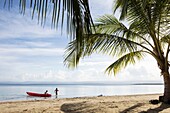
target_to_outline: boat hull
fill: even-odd
[[[32,92],[26,92],[29,96],[33,96],[42,97],[51,97],[51,94],[46,93],[48,94],[43,94]]]

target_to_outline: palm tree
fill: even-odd
[[[170,38],[170,29],[169,31],[170,23],[170,0],[115,0],[115,5],[113,9],[114,13],[117,11],[120,11],[120,18],[116,19],[113,15],[104,15],[98,19],[95,25],[95,31],[94,29],[93,22],[90,13],[88,0],[30,0],[30,6],[33,10],[33,16],[36,11],[39,19],[43,23],[46,19],[46,14],[50,3],[53,8],[52,19],[52,26],[57,27],[59,22],[61,22],[61,28],[65,20],[64,18],[66,15],[67,28],[67,32],[71,37],[71,41],[68,45],[67,50],[65,53],[65,65],[69,67],[76,67],[79,62],[80,58],[90,55],[95,52],[99,52],[113,56],[119,57],[118,59],[109,66],[106,70],[109,74],[116,73],[120,71],[120,69],[125,68],[129,64],[134,63],[142,58],[147,54],[151,55],[157,62],[159,68],[164,79],[164,97],[163,102],[170,102],[170,81],[169,66]],[[20,0],[20,10],[23,14],[25,12],[26,0]],[[128,27],[124,25],[121,21],[126,19],[130,25]],[[12,2],[13,0],[5,0],[5,4],[8,1],[8,3]]]
[[[170,0],[116,0],[116,3],[113,9],[115,14],[116,11],[120,11],[120,16],[119,20],[112,15],[105,15],[97,19],[95,26],[96,31],[89,35],[84,34],[84,40],[80,52],[77,51],[77,41],[75,40],[69,43],[65,56],[65,64],[69,67],[76,67],[78,58],[82,58],[82,57],[90,55],[95,52],[99,52],[105,54],[111,55],[112,56],[116,56],[118,59],[109,66],[106,70],[109,74],[115,74],[125,67],[129,64],[133,64],[137,61],[142,59],[147,54],[152,56],[157,62],[159,68],[164,79],[164,95],[163,102],[170,102],[170,81],[169,66],[170,38]],[[129,26],[125,26],[120,20],[125,20],[129,22]]]

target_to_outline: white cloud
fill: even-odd
[[[64,49],[62,48],[0,48],[0,55],[5,55],[9,56],[7,55],[11,56],[9,55],[16,56],[59,56],[57,55],[62,56],[64,52]]]
[[[37,41],[32,41],[34,40],[30,41],[21,41],[19,42],[18,40],[18,42],[15,40],[10,40],[10,42],[6,43],[0,43],[0,48],[7,48],[11,49],[16,48],[51,48],[56,45],[54,44],[57,43],[57,39],[56,42],[52,43],[54,42]],[[16,42],[18,43],[13,43]]]
[[[147,59],[138,63],[135,66],[131,65],[124,69],[119,73],[115,76],[114,75],[108,76],[108,75],[104,73],[105,69],[111,63],[107,62],[105,65],[104,62],[99,61],[101,62],[94,61],[96,62],[90,61],[92,62],[88,65],[89,62],[84,65],[79,65],[77,69],[73,70],[69,70],[63,67],[63,65],[59,62],[52,60],[48,59],[48,61],[43,63],[43,59],[39,59],[41,60],[37,62],[32,61],[25,63],[27,62],[19,62],[19,59],[18,59],[14,57],[4,59],[6,58],[0,57],[5,60],[0,64],[0,70],[3,69],[3,71],[1,71],[1,75],[3,73],[6,75],[7,79],[13,80],[17,80],[16,76],[18,77],[18,81],[22,79],[22,81],[56,81],[61,82],[88,81],[110,81],[114,82],[121,81],[131,81],[135,82],[142,81],[161,81],[162,77],[160,76],[160,72],[154,61],[150,59]],[[2,66],[7,67],[10,72],[4,72],[7,71],[7,68],[2,68]],[[4,62],[6,61],[10,61],[8,63],[6,62],[6,65]],[[145,63],[149,60],[149,64]],[[100,56],[101,59],[105,58],[103,56],[103,58]],[[9,77],[7,76],[11,76],[11,78]]]
[[[1,24],[0,31],[0,39],[9,38],[45,38],[50,37],[59,36],[62,34],[55,30],[50,28],[50,25],[43,28],[42,26],[37,24],[36,19],[35,20],[31,20],[31,18],[27,18],[30,16],[24,16],[20,14],[16,11],[15,10],[11,12],[9,11],[4,10],[0,10],[0,26]]]
[[[160,76],[160,71],[155,60],[151,57],[150,56],[146,56],[144,59],[138,62],[134,65],[129,65],[124,69],[122,69],[114,78],[114,75],[111,75],[111,80],[114,81],[162,81],[162,76]],[[94,77],[96,75],[98,75],[97,71],[103,75],[106,68],[111,64],[112,64],[115,59],[115,58],[108,57],[99,55],[97,57],[96,54],[94,58],[94,56],[89,58],[90,59],[84,59],[81,63],[80,62],[79,69],[82,69],[84,71],[83,69],[88,69],[86,70],[92,69],[91,72],[87,73],[89,74],[93,73]],[[108,78],[107,74],[105,74],[105,77]]]
[[[47,48],[53,46],[51,42],[39,42],[27,41],[28,42],[23,42],[23,45],[30,47],[40,47],[38,48],[42,47],[46,47]]]
[[[80,81],[78,82],[83,81],[92,81],[96,80],[99,81],[103,80],[101,75],[100,73],[99,75],[99,71],[95,70],[91,70],[87,69],[85,70],[87,71],[83,70],[69,71],[64,69],[63,70],[55,71],[50,70],[46,72],[42,73],[37,73],[35,74],[30,72],[29,74],[29,72],[22,75],[23,80],[25,81],[29,81],[30,79],[34,81],[48,81],[65,82],[73,82]],[[104,78],[106,78],[106,77],[102,77]]]
[[[90,65],[85,68],[80,66],[75,70],[68,70],[64,69],[58,70],[50,70],[45,72],[33,74],[34,73],[28,72],[28,73],[24,75],[23,73],[22,77],[23,77],[25,81],[29,81],[31,77],[33,81],[39,81],[37,80],[46,81],[66,82],[70,82],[93,81],[112,81],[113,83],[116,82],[120,81],[122,82],[126,81],[127,82],[137,82],[144,81],[142,82],[153,81],[162,81],[162,77],[159,76],[159,70],[151,64],[152,67],[148,68],[149,67],[144,67],[142,66],[143,64],[135,66],[130,66],[127,68],[121,71],[118,75],[114,76],[114,75],[109,76],[103,72],[105,71],[103,67],[98,67],[98,64],[95,65]]]
[[[90,8],[92,11],[91,12],[93,17],[96,18],[104,14],[112,14],[112,12],[113,0],[90,0]]]

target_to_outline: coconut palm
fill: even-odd
[[[155,59],[163,77],[164,81],[164,95],[163,102],[170,102],[170,81],[169,66],[170,38],[170,0],[117,0],[113,9],[114,13],[117,11],[120,11],[120,18],[118,19],[111,15],[105,15],[96,20],[95,27],[96,31],[89,35],[84,34],[84,40],[81,49],[81,51],[77,52],[77,41],[75,40],[69,43],[65,56],[65,64],[69,67],[75,67],[79,59],[76,59],[86,56],[90,55],[95,52],[99,52],[105,54],[111,55],[112,56],[116,56],[118,59],[109,66],[106,70],[109,74],[113,74],[111,73],[117,74],[121,69],[126,67],[129,64],[133,64],[142,59],[145,55],[151,55]],[[124,20],[128,21],[128,26],[126,26],[119,20]]]
[[[113,56],[116,56],[118,59],[109,66],[106,70],[107,74],[117,73],[123,68],[125,68],[128,64],[135,63],[136,61],[141,59],[147,54],[151,55],[157,62],[159,68],[164,79],[164,102],[170,101],[170,83],[169,66],[170,38],[170,29],[169,31],[170,23],[170,0],[115,0],[115,5],[112,12],[120,11],[120,18],[116,19],[113,15],[105,15],[99,18],[96,22],[95,27],[95,31],[91,32],[93,27],[93,22],[90,13],[88,0],[30,0],[30,6],[33,10],[33,16],[37,11],[38,19],[43,23],[46,19],[46,14],[50,3],[53,8],[52,19],[52,25],[57,27],[59,22],[61,22],[61,28],[66,19],[67,25],[67,33],[72,37],[72,41],[68,45],[67,50],[65,53],[65,65],[69,67],[76,67],[79,62],[80,58],[90,55],[95,52],[99,52]],[[20,12],[24,13],[26,5],[26,0],[20,0]],[[120,20],[124,20],[128,21],[129,26],[125,26]],[[7,2],[14,0],[5,0]],[[68,18],[64,19],[65,15]]]

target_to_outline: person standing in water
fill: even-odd
[[[48,92],[48,90],[46,90],[44,94],[47,94]]]
[[[58,91],[59,91],[57,87],[55,90],[56,95],[58,95]]]

